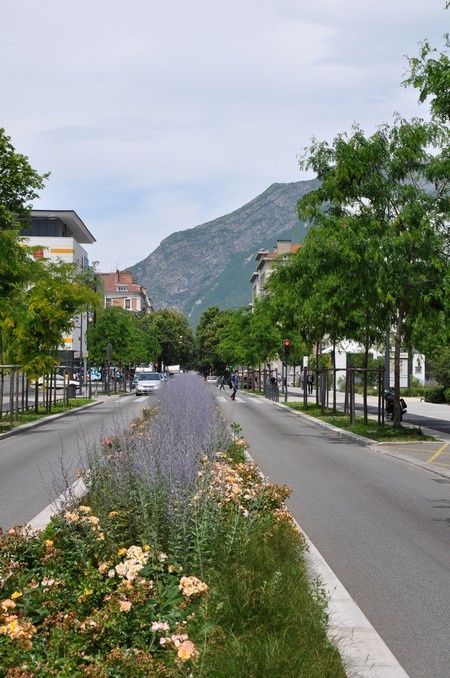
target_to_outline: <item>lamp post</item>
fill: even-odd
[[[288,364],[288,360],[289,354],[291,347],[291,341],[288,339],[283,339],[282,345],[283,343],[284,361],[283,360],[284,368],[284,376],[282,376],[282,380],[284,391],[284,402],[287,403],[287,386]]]

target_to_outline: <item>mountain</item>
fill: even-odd
[[[243,206],[231,213],[192,228],[174,233],[162,241],[158,248],[141,261],[128,269],[133,272],[135,279],[146,287],[156,308],[175,307],[186,313],[194,326],[199,317],[209,306],[216,305],[223,309],[248,305],[251,300],[251,288],[249,280],[255,267],[255,256],[259,249],[272,249],[278,239],[291,239],[298,242],[304,240],[305,226],[297,217],[296,204],[300,197],[319,186],[316,179],[289,183],[274,183],[261,194]]]

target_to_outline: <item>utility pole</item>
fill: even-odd
[[[284,389],[284,402],[287,403],[287,399],[288,391],[287,386],[288,364],[288,359],[291,346],[291,341],[288,339],[283,339],[283,347],[284,359],[283,363],[284,367],[284,378],[282,375],[282,382]]]

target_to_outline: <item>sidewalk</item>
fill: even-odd
[[[429,426],[421,426],[425,434],[435,437],[435,441],[413,442],[378,442],[335,427],[330,424],[314,418],[307,414],[296,411],[298,415],[313,421],[319,426],[336,431],[341,437],[346,436],[378,450],[383,454],[395,457],[446,477],[450,477],[450,435],[434,429]],[[407,402],[409,414],[450,423],[450,406],[443,404],[426,403],[419,398],[408,398]],[[303,389],[295,387],[288,387],[288,402],[303,402]],[[345,394],[337,391],[337,409],[343,409]],[[378,398],[374,396],[368,396],[368,407],[378,407]],[[356,404],[363,405],[363,395],[356,394],[355,399]],[[308,395],[308,403],[315,403],[315,390],[312,395]],[[329,393],[329,406],[332,407],[333,393]],[[280,393],[280,405],[284,405],[284,394]],[[370,413],[369,418],[375,419],[376,415]],[[413,426],[416,423],[410,422]]]
[[[427,417],[428,418],[439,419],[443,421],[450,422],[450,405],[446,404],[442,404],[428,403],[417,397],[405,397],[407,404],[409,414]],[[288,401],[303,401],[303,392],[302,388],[289,386],[288,389]],[[378,400],[377,396],[368,396],[367,400],[369,406],[378,407]],[[337,403],[343,405],[345,398],[345,394],[338,391],[336,395]],[[355,403],[363,405],[363,396],[359,394],[355,394]],[[308,395],[308,402],[315,402],[315,390],[312,395]],[[331,408],[333,400],[333,394],[331,390],[329,393],[329,403]],[[284,395],[280,393],[280,402],[283,402]]]

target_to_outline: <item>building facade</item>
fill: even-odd
[[[100,273],[99,276],[103,283],[104,289],[104,308],[118,307],[131,312],[143,314],[153,312],[153,305],[151,299],[148,297],[146,288],[133,279],[133,275],[131,272],[117,270],[111,273]]]
[[[76,264],[81,270],[89,266],[88,254],[82,245],[93,244],[95,239],[77,213],[72,210],[31,210],[28,222],[21,230],[21,234],[28,245],[35,247],[34,255],[35,259],[47,259],[57,262]],[[72,365],[76,362],[81,361],[87,356],[86,339],[88,320],[88,313],[82,313],[74,318],[72,331],[64,336],[63,343],[58,349],[58,356],[61,364]]]
[[[301,245],[290,240],[278,240],[272,251],[266,250],[259,250],[255,258],[257,262],[256,270],[252,275],[250,281],[252,285],[252,300],[251,305],[254,306],[256,300],[266,295],[266,288],[267,282],[276,265],[278,265],[283,259],[283,254],[287,259],[287,255],[291,255],[298,251]]]

